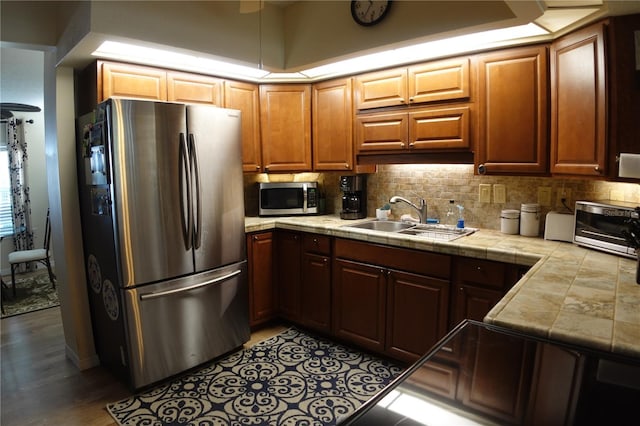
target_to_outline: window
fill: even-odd
[[[7,146],[4,140],[0,144],[0,236],[11,235],[13,232],[13,222],[12,215],[10,183],[9,166],[9,162]]]

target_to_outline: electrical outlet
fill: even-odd
[[[562,199],[565,199],[566,204],[570,206],[571,194],[571,189],[569,188],[562,188],[558,189],[556,201],[556,206],[563,206]]]
[[[502,204],[506,203],[506,188],[504,184],[494,184],[493,187],[493,193],[494,203]]]
[[[479,187],[479,202],[486,203],[491,203],[491,185],[489,184],[480,184]]]
[[[538,187],[538,203],[542,206],[550,206],[551,204],[551,187]]]

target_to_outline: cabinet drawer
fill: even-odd
[[[503,263],[486,260],[470,258],[465,258],[461,257],[456,259],[456,273],[460,282],[478,284],[494,288],[501,289],[505,288],[505,276],[507,265]]]
[[[310,252],[324,255],[329,256],[331,252],[331,237],[314,234],[305,234],[303,240],[303,248],[304,252]]]
[[[450,274],[451,257],[447,255],[386,246],[342,239],[335,239],[335,257],[355,260],[365,263],[379,265],[389,268],[401,270],[439,278],[449,278]]]

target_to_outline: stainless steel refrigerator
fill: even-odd
[[[95,112],[78,119],[78,169],[84,251],[94,338],[100,361],[136,389],[167,378],[239,347],[249,339],[246,251],[244,233],[244,208],[239,111],[207,106],[118,99],[110,99],[98,105]]]

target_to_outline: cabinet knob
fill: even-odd
[[[412,148],[415,146],[415,143],[411,142],[413,143],[409,143],[409,147]]]
[[[460,286],[459,291],[463,292],[465,290],[463,289],[465,288],[461,287]]]
[[[313,243],[318,244],[318,239],[317,238],[313,238]]]
[[[345,163],[344,167],[345,165],[345,169],[348,169],[349,168],[349,164],[347,163]]]
[[[253,236],[253,240],[256,241],[258,240],[258,237],[257,236]]]
[[[268,166],[264,168],[265,173],[268,173],[269,171],[269,167]]]
[[[256,171],[257,169],[259,171],[261,167],[258,165],[256,165],[255,169],[256,167]]]
[[[413,98],[409,98],[409,102],[411,103],[415,101],[414,100]]]
[[[478,167],[478,173],[482,175],[484,175],[486,172],[486,166],[484,164],[480,164]]]
[[[327,258],[323,258],[323,262],[326,263],[328,262],[328,259]]]
[[[404,148],[405,144],[402,142],[400,142],[400,147],[403,148]]]
[[[602,171],[599,166],[595,166],[594,169],[595,172],[597,173],[601,173]]]
[[[477,269],[477,271],[481,271],[483,269],[479,266],[475,269]]]
[[[404,98],[400,98],[400,102],[401,104],[405,104],[406,102]]]

